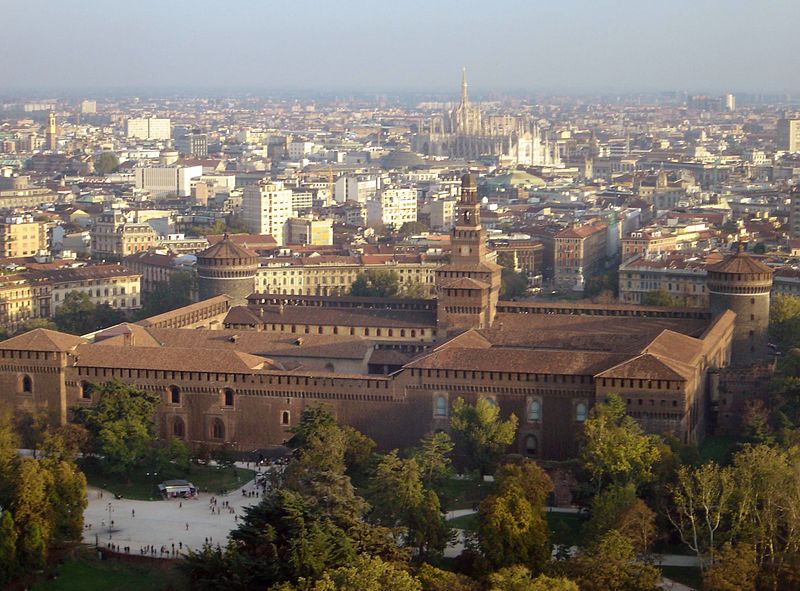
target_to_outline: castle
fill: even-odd
[[[519,419],[518,437],[511,451],[535,458],[561,460],[577,454],[577,437],[592,405],[612,392],[621,396],[631,414],[650,432],[673,434],[686,442],[700,442],[709,425],[712,402],[720,400],[718,373],[728,367],[744,367],[764,361],[771,271],[741,252],[714,268],[710,310],[571,303],[499,301],[500,269],[486,245],[473,176],[464,175],[450,263],[436,270],[437,300],[391,299],[253,293],[257,256],[226,239],[197,256],[201,292],[207,300],[133,324],[124,323],[83,338],[38,328],[0,343],[0,397],[17,408],[46,403],[66,422],[70,407],[93,404],[96,394],[89,385],[116,379],[159,394],[158,433],[183,439],[192,446],[225,444],[239,451],[272,448],[286,441],[304,409],[315,403],[328,404],[340,422],[351,425],[375,439],[381,449],[411,446],[428,432],[448,429],[451,404],[459,396],[471,403],[482,397],[498,405],[504,417],[514,413]]]

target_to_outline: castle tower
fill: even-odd
[[[768,338],[770,295],[773,281],[773,272],[770,268],[741,251],[721,262],[708,267],[707,283],[711,313],[716,316],[729,309],[736,313],[733,338],[731,365],[741,367],[751,365],[768,360]]]
[[[50,111],[48,118],[48,126],[46,132],[45,143],[48,151],[56,151],[57,147],[57,131],[55,114]]]
[[[219,295],[227,295],[234,299],[233,305],[244,305],[248,296],[255,291],[255,278],[258,267],[258,255],[234,243],[226,234],[220,242],[197,254],[197,268],[199,295],[201,301]]]
[[[468,173],[462,177],[461,197],[457,207],[457,218],[455,226],[451,233],[451,262],[435,270],[435,280],[437,295],[437,324],[447,332],[476,328],[489,328],[494,320],[501,282],[501,266],[488,258],[485,231],[480,224],[480,203],[477,196],[477,187],[473,176]]]

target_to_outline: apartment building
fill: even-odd
[[[250,232],[257,234],[269,234],[275,239],[278,245],[285,245],[287,241],[286,223],[292,215],[292,190],[284,187],[282,182],[264,179],[256,184],[245,186],[242,201],[242,217]]]
[[[381,189],[372,200],[367,202],[367,225],[371,227],[383,225],[397,229],[406,223],[417,221],[417,194],[416,189],[407,187],[403,188],[395,187]]]
[[[116,309],[123,310],[134,310],[141,307],[140,274],[133,272],[118,264],[102,264],[89,266],[69,268],[45,272],[45,277],[51,285],[51,293],[52,297],[49,316],[55,313],[63,303],[67,295],[72,292],[78,292],[87,294],[94,305],[106,304]]]
[[[92,256],[97,259],[105,259],[118,260],[133,253],[146,251],[156,244],[158,235],[150,224],[139,221],[136,212],[122,212],[118,210],[111,210],[103,213],[97,221],[91,231]]]
[[[672,253],[673,254],[653,255],[639,254],[622,263],[619,268],[619,302],[626,304],[641,304],[646,294],[656,291],[663,290],[684,307],[706,309],[709,305],[709,298],[706,286],[706,268],[708,261],[702,257]]]
[[[126,137],[130,139],[155,140],[169,140],[171,137],[171,130],[170,119],[166,118],[161,118],[146,117],[142,118],[129,118],[126,123]]]
[[[11,216],[3,218],[0,222],[0,257],[7,258],[28,257],[47,250],[47,234],[45,222],[35,221],[32,215],[27,214],[19,216]]]
[[[587,224],[564,229],[555,236],[555,254],[554,287],[562,290],[583,291],[586,282],[594,275],[603,271],[606,256],[607,224]]]

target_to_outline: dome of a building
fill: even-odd
[[[496,189],[502,187],[538,187],[545,186],[545,181],[541,178],[521,170],[513,170],[513,171],[492,177],[486,178],[487,185],[492,189]]]
[[[258,255],[252,251],[235,244],[226,234],[221,241],[198,253],[196,266],[200,299],[203,300],[220,295],[229,295],[237,304],[244,303],[245,299],[255,290],[255,278],[258,268]]]
[[[462,176],[461,183],[462,189],[467,188],[477,188],[475,177],[469,172]]]
[[[426,162],[418,155],[410,151],[404,150],[394,150],[380,159],[381,167],[389,169],[412,168],[425,166]]]
[[[737,274],[741,275],[746,274],[750,275],[757,274],[772,275],[773,272],[771,268],[744,252],[739,252],[716,264],[709,266],[707,270],[710,272],[722,274]]]
[[[206,263],[212,261],[253,261],[257,262],[258,256],[257,254],[245,248],[237,245],[226,234],[222,240],[202,251],[196,254],[199,263],[201,262]]]

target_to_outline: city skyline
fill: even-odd
[[[487,92],[635,93],[674,90],[696,92],[796,93],[800,86],[786,75],[797,61],[799,51],[791,45],[793,23],[800,17],[800,5],[786,0],[758,4],[758,15],[752,15],[752,4],[712,0],[694,3],[683,0],[655,5],[611,1],[523,2],[507,0],[487,6],[476,2],[441,2],[430,5],[413,0],[385,7],[354,0],[342,5],[240,3],[226,8],[217,20],[209,17],[215,11],[207,2],[159,4],[146,0],[133,11],[91,2],[68,6],[46,1],[32,4],[11,0],[4,9],[6,26],[2,50],[16,58],[8,62],[3,79],[4,92],[104,90],[115,91],[192,89],[214,91],[226,90],[364,92],[446,92],[456,86],[462,65],[468,67],[471,89],[477,96]]]

